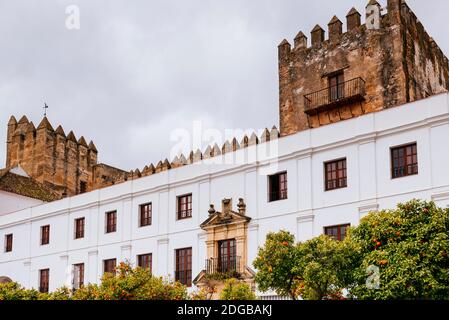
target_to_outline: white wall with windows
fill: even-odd
[[[232,198],[234,211],[240,197],[247,203],[246,214],[252,218],[248,232],[248,257],[251,262],[257,254],[257,247],[263,244],[267,233],[283,229],[291,232],[301,241],[322,234],[326,227],[350,224],[357,225],[360,219],[371,210],[394,208],[397,203],[416,198],[433,200],[443,207],[449,205],[449,147],[449,94],[442,94],[413,103],[299,133],[270,142],[270,148],[279,150],[277,160],[263,151],[268,144],[260,144],[219,157],[73,197],[0,216],[0,241],[4,241],[6,235],[13,234],[13,247],[11,252],[0,252],[0,276],[7,276],[27,287],[39,288],[39,270],[50,268],[49,289],[53,290],[63,285],[72,286],[72,265],[84,263],[85,283],[98,282],[103,272],[103,261],[109,259],[128,260],[135,264],[138,254],[152,254],[152,270],[156,275],[175,277],[176,249],[192,248],[192,280],[203,269],[206,256],[205,232],[198,226],[207,218],[210,203],[220,212],[222,198]],[[417,174],[392,179],[391,148],[417,143]],[[346,175],[343,187],[326,191],[325,162],[346,158]],[[270,202],[268,198],[270,174],[287,172],[287,199]],[[177,196],[192,194],[191,217],[180,220],[177,213]],[[152,203],[152,224],[139,228],[139,205]],[[116,232],[106,233],[106,212],[117,211]],[[84,238],[75,239],[75,219],[85,217]],[[42,225],[50,225],[50,243],[46,245],[39,244]],[[244,163],[216,164],[217,158],[244,157],[250,158]]]

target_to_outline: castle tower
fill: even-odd
[[[89,191],[102,186],[103,185],[95,185],[93,176],[94,168],[97,164],[98,152],[93,142],[88,145],[83,136],[77,141],[72,131],[66,136],[63,128],[59,125],[55,131],[45,116],[37,127],[24,116],[17,122],[13,115],[8,122],[7,141],[7,152],[6,167],[10,168],[19,165],[34,179],[51,187],[62,196],[73,195]]]
[[[280,130],[282,136],[340,121],[414,101],[449,90],[449,67],[448,60],[435,42],[426,32],[423,26],[404,0],[387,0],[387,12],[383,11],[378,1],[370,0],[365,10],[366,24],[361,24],[361,14],[353,7],[346,16],[346,32],[343,32],[343,23],[335,15],[328,25],[328,39],[325,38],[325,31],[318,24],[311,32],[311,43],[308,48],[306,36],[301,32],[296,35],[294,49],[286,39],[279,45],[278,52],[279,56]]]

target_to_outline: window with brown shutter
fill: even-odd
[[[77,264],[73,265],[73,280],[72,282],[74,291],[75,290],[80,289],[84,284],[84,263],[79,263],[81,264]]]
[[[333,75],[328,78],[329,86],[329,101],[335,101],[344,98],[344,75],[343,73],[339,73],[334,75]]]
[[[115,275],[116,271],[116,259],[108,259],[103,261],[103,269],[104,273],[111,273]]]
[[[113,211],[111,212],[106,213],[106,233],[111,233],[116,232],[117,215],[117,211]]]
[[[268,196],[269,202],[271,202],[288,199],[287,198],[287,172],[283,172],[268,177],[269,192]]]
[[[84,238],[85,222],[85,218],[79,218],[75,220],[75,239],[79,239]]]
[[[180,220],[193,217],[192,216],[192,194],[186,194],[188,195],[178,196],[177,199],[177,214],[178,220]]]
[[[50,225],[46,225],[41,227],[41,245],[48,245],[50,240]]]
[[[325,235],[326,235],[338,241],[343,241],[345,238],[347,234],[347,229],[351,226],[348,224],[344,224],[346,225],[342,225],[327,227],[325,227]]]
[[[44,293],[48,293],[49,291],[49,269],[43,269],[39,271],[39,292]]]
[[[413,143],[408,145],[392,148],[391,149],[391,155],[392,177],[393,179],[418,174],[418,165],[417,144]]]
[[[324,164],[325,170],[325,190],[328,191],[347,187],[347,166],[346,159],[341,159],[339,160],[332,161]]]
[[[176,249],[176,261],[175,280],[189,287],[191,286],[192,280],[192,248],[186,248],[182,249]]]
[[[141,227],[150,226],[152,223],[152,203],[146,203],[148,204],[144,204],[140,205],[140,209],[139,226]]]
[[[145,269],[149,269],[151,273],[152,269],[152,254],[143,254],[137,256],[138,264],[139,267]]]
[[[13,234],[7,234],[9,235],[5,235],[5,252],[11,252],[13,247]]]

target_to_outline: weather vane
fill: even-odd
[[[43,106],[44,112],[44,117],[46,117],[47,116],[47,112],[48,106],[45,102],[44,104],[44,108]]]

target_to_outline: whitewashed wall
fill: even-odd
[[[292,231],[300,241],[322,234],[324,227],[349,223],[356,226],[360,218],[371,210],[395,207],[397,203],[416,198],[434,200],[441,206],[449,206],[449,150],[447,141],[449,137],[449,94],[442,94],[424,100],[282,138],[271,147],[279,147],[279,160],[277,168],[271,169],[272,159],[264,155],[265,145],[255,146],[226,155],[227,158],[246,154],[250,159],[247,164],[217,165],[207,160],[199,164],[187,166],[63,200],[0,216],[0,241],[7,234],[14,233],[14,247],[11,253],[0,252],[0,275],[10,277],[28,287],[38,287],[38,270],[50,267],[50,291],[64,284],[70,285],[71,277],[70,269],[72,264],[85,263],[86,282],[97,282],[101,276],[104,259],[130,260],[135,263],[137,254],[153,253],[153,270],[155,274],[174,277],[175,249],[192,246],[194,278],[203,268],[206,257],[205,235],[198,225],[207,218],[209,205],[213,203],[219,211],[222,198],[232,198],[234,209],[240,196],[247,202],[247,213],[252,219],[249,229],[248,249],[250,262],[255,258],[258,246],[262,245],[268,232],[282,229]],[[391,180],[390,147],[417,141],[418,149],[419,175]],[[347,158],[348,188],[324,192],[323,162],[343,157]],[[267,201],[267,173],[288,171],[288,199],[271,203]],[[176,196],[191,192],[193,196],[193,218],[181,221],[176,220]],[[138,228],[138,206],[148,202],[153,203],[153,222],[150,227]],[[105,212],[117,209],[118,218],[117,233],[105,234]],[[74,219],[86,217],[85,239],[74,240]],[[39,246],[40,226],[51,224],[50,246]]]
[[[4,191],[0,191],[0,215],[2,215],[18,211],[34,206],[42,204],[43,202],[39,200],[26,197]]]

